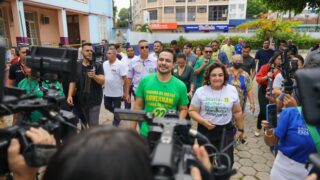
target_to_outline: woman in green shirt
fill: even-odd
[[[186,56],[183,54],[181,53],[177,55],[177,64],[174,68],[173,71],[173,75],[180,80],[186,85],[189,98],[191,99],[193,94],[194,89],[194,85],[193,81],[194,77],[194,72],[193,68],[186,63]]]
[[[43,92],[40,88],[40,86],[36,78],[32,75],[31,68],[27,67],[26,65],[22,65],[22,67],[25,73],[26,73],[26,77],[18,83],[18,88],[25,89],[27,94],[31,94],[35,95],[39,98],[43,97]],[[64,96],[63,89],[60,83],[56,81],[55,83],[50,83],[44,82],[42,83],[42,87],[46,89],[52,87],[50,86],[55,86],[55,88],[57,88],[59,92],[58,93],[59,96]],[[37,121],[42,117],[42,113],[39,111],[33,111],[28,119],[28,121],[32,122],[36,122]]]

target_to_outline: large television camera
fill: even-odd
[[[42,127],[54,135],[59,142],[66,134],[63,135],[61,129],[67,127],[74,129],[77,128],[69,122],[74,120],[75,116],[71,113],[66,111],[60,110],[60,103],[65,97],[58,96],[57,89],[53,86],[51,86],[47,89],[41,89],[44,91],[44,95],[41,99],[34,95],[25,93],[25,91],[17,88],[4,87],[4,69],[2,65],[4,59],[2,56],[4,51],[4,47],[0,45],[0,61],[1,65],[0,72],[1,77],[0,90],[0,116],[4,116],[19,113],[23,118],[16,125],[6,128],[0,129],[0,175],[4,175],[9,173],[9,169],[7,159],[7,152],[8,146],[12,138],[17,138],[22,146],[21,151],[28,165],[34,167],[39,167],[47,164],[49,160],[56,150],[55,146],[33,144],[30,139],[26,137],[26,131],[31,127]],[[45,83],[51,83],[72,74],[72,75],[76,74],[76,69],[77,51],[69,49],[48,48],[42,47],[33,47],[30,54],[27,58],[27,64],[37,76],[39,76],[38,84]],[[24,117],[29,117],[35,111],[41,112],[42,116],[37,122],[26,121]]]
[[[191,128],[191,122],[187,120],[179,119],[175,111],[168,111],[166,115],[163,118],[159,117],[154,117],[150,114],[142,110],[136,111],[131,110],[115,109],[115,116],[122,120],[136,121],[141,122],[145,120],[147,121],[151,128],[151,132],[149,134],[153,131],[162,133],[159,140],[155,145],[155,147],[151,154],[152,161],[151,162],[151,166],[155,180],[170,180],[174,179],[177,180],[192,179],[190,175],[190,170],[192,166],[199,167],[201,174],[203,180],[222,179],[228,179],[231,175],[235,174],[235,170],[232,169],[230,159],[227,154],[218,151],[205,136]],[[213,164],[211,172],[208,172],[196,159],[193,153],[192,146],[194,137],[198,140],[206,143],[204,146],[212,152],[210,155],[213,159]],[[229,164],[221,164],[221,158],[227,158]]]
[[[298,61],[290,58],[289,59],[288,52],[290,52],[290,49],[286,49],[282,52],[281,57],[281,61],[282,59],[281,66],[281,73],[284,79],[283,85],[284,87],[284,92],[287,94],[291,94],[294,88],[294,84],[293,80],[294,74],[298,69]]]

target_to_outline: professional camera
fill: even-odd
[[[294,75],[298,68],[298,61],[296,60],[291,59],[288,57],[288,53],[290,50],[291,49],[286,49],[282,52],[281,57],[281,61],[282,59],[281,66],[281,72],[284,79],[284,83],[283,84],[284,88],[284,92],[287,94],[291,94],[294,88],[294,83],[292,79],[293,79]]]
[[[26,137],[25,132],[31,127],[42,127],[55,136],[59,143],[66,135],[60,130],[66,126],[76,128],[69,122],[75,119],[75,117],[72,113],[60,110],[60,104],[64,98],[58,96],[58,89],[53,86],[41,89],[44,93],[44,98],[38,98],[34,95],[29,95],[25,93],[25,90],[14,88],[4,87],[3,78],[5,77],[1,75],[0,94],[0,116],[10,115],[16,113],[22,114],[22,119],[14,126],[0,130],[0,176],[9,173],[7,158],[7,149],[11,139],[16,138],[18,139],[21,145],[21,151],[28,165],[34,167],[39,167],[47,164],[49,160],[56,150],[55,146],[47,145],[35,145]],[[27,58],[27,64],[39,78],[40,83],[51,83],[66,75],[75,74],[77,68],[76,63],[77,51],[68,49],[60,49],[37,47],[33,47],[30,54]],[[43,115],[38,122],[34,122],[26,121],[25,119],[31,116],[34,111],[38,111]],[[4,59],[2,58],[4,48],[0,45],[0,59]],[[0,68],[0,75],[4,74],[4,68]]]
[[[296,72],[296,76],[298,88],[300,93],[300,97],[302,102],[302,107],[303,115],[307,124],[312,125],[318,127],[320,127],[320,102],[319,104],[320,98],[320,68],[313,68],[311,69],[307,69],[299,70]],[[320,175],[320,154],[310,154],[309,158],[311,162],[314,166],[313,171],[317,173],[319,179]]]
[[[128,120],[141,122],[146,120],[149,125],[151,125],[151,134],[154,130],[157,132],[161,131],[161,135],[152,152],[151,155],[152,160],[151,165],[155,180],[169,180],[174,179],[178,180],[187,179],[191,179],[190,170],[192,166],[198,167],[201,171],[202,179],[206,180],[217,179],[228,179],[231,175],[235,174],[235,170],[232,170],[230,159],[227,154],[218,151],[205,136],[191,128],[191,121],[179,119],[175,110],[169,110],[163,118],[151,116],[153,115],[142,110],[136,111],[131,110],[115,109],[115,116],[122,120]],[[210,147],[213,152],[209,154],[213,159],[213,164],[211,172],[208,172],[196,159],[192,150],[193,139],[195,138],[199,141],[205,142],[205,148]],[[219,162],[223,158],[228,159],[229,164],[225,165]]]
[[[109,49],[109,45],[107,44],[103,45],[99,44],[95,44],[97,45],[93,45],[94,49],[93,59],[92,57],[92,59],[96,62],[103,63],[103,62],[105,59],[105,54],[108,50]]]

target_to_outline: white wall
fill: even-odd
[[[89,11],[89,4],[84,3],[73,0],[29,0],[30,2],[42,4],[49,5],[51,6],[64,8],[88,13]]]

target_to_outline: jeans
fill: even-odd
[[[86,121],[85,124],[86,126],[88,123],[89,127],[91,127],[100,125],[99,124],[99,120],[100,108],[101,106],[100,105],[96,105],[96,106],[87,107],[83,107],[81,108],[85,121]]]
[[[114,113],[114,109],[116,108],[120,108],[121,106],[121,101],[122,97],[110,97],[104,96],[104,104],[106,109],[113,113]],[[118,127],[120,123],[120,119],[119,119],[114,116],[113,122],[113,126],[114,126]]]

